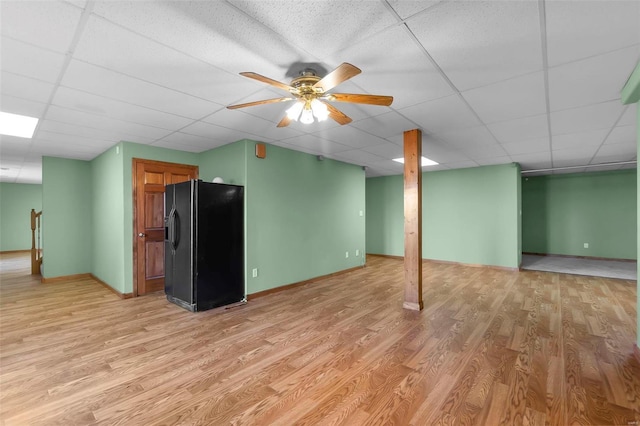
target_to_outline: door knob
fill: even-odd
[[[137,235],[142,238],[143,237],[147,236],[145,235],[147,234],[141,232]]]

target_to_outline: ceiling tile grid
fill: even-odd
[[[637,157],[637,108],[620,104],[620,90],[640,58],[640,2],[609,0],[581,1],[424,1],[402,0],[259,1],[245,0],[213,1],[20,1],[0,1],[0,106],[3,111],[26,114],[41,119],[32,141],[2,136],[0,151],[0,181],[37,183],[42,154],[91,160],[121,140],[199,153],[246,137],[367,167],[367,177],[402,173],[402,165],[390,160],[402,155],[403,131],[422,128],[424,153],[441,164],[424,170],[441,170],[518,161],[524,170],[579,166],[573,172],[591,164],[634,161]],[[287,84],[308,66],[324,75],[345,61],[358,66],[363,72],[334,88],[332,92],[389,95],[395,98],[390,107],[334,102],[353,121],[344,127],[331,120],[307,125],[296,122],[284,128],[276,127],[291,102],[228,110],[226,105],[286,96],[284,91],[238,75],[244,71],[252,71]],[[629,163],[606,167],[629,168]]]

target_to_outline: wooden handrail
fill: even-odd
[[[40,271],[42,262],[41,237],[40,231],[41,227],[41,221],[42,211],[36,212],[33,208],[31,211],[31,227],[32,237],[31,260],[31,274],[36,275],[41,273]]]

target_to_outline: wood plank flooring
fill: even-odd
[[[367,267],[250,301],[248,305],[193,314],[167,302],[161,293],[123,301],[91,279],[43,285],[29,275],[28,255],[0,255],[0,422],[7,425],[170,425],[174,424],[321,425],[346,424],[451,425],[627,425],[640,423],[640,363],[631,355],[636,331],[636,282],[528,271],[515,272],[424,262],[424,312],[402,310],[403,263],[399,260],[368,256]]]

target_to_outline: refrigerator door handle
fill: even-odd
[[[173,251],[175,251],[174,237],[175,227],[175,207],[172,207],[172,208],[169,213],[168,218],[168,224],[167,222],[168,228],[168,233],[167,237]]]
[[[174,251],[177,249],[179,242],[179,237],[178,233],[180,220],[178,213],[174,207],[170,214],[170,242],[171,246]]]

